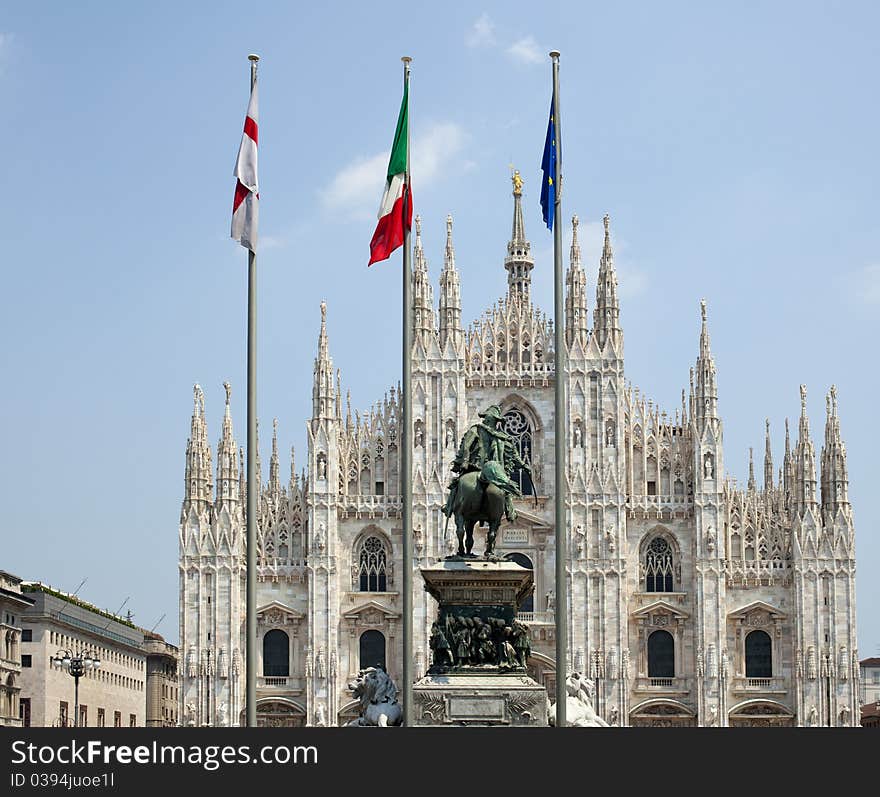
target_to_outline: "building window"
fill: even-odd
[[[648,678],[673,678],[675,674],[674,651],[674,639],[668,631],[656,630],[648,638]]]
[[[387,588],[387,578],[386,574],[387,560],[386,546],[378,536],[368,536],[361,545],[358,559],[359,591],[385,592]]]
[[[23,654],[21,657],[21,666],[24,668],[28,668],[32,667],[32,655],[28,654]]]
[[[772,647],[770,635],[761,630],[754,630],[747,635],[745,641],[745,665],[747,678],[772,678]]]
[[[30,727],[31,723],[31,709],[30,698],[20,698],[19,703],[19,716],[23,727]]]
[[[289,638],[286,633],[278,629],[273,629],[265,634],[263,640],[263,675],[270,677],[289,677]]]
[[[88,727],[88,706],[81,703],[79,709],[80,711],[80,718],[79,727]]]
[[[134,714],[130,714],[130,723],[129,727],[136,727],[137,722],[136,719],[136,715]]]
[[[368,630],[361,635],[359,644],[360,650],[360,668],[364,669],[381,665],[383,669],[386,669],[386,652],[385,637],[380,631],[374,630]]]
[[[114,714],[114,727],[118,727],[117,728],[121,727],[121,712],[119,711],[115,711]]]
[[[515,562],[525,568],[533,571],[534,567],[532,562],[529,557],[521,553],[515,552],[506,555],[505,559]],[[534,583],[532,589],[524,599],[522,603],[518,608],[518,612],[534,612]]]
[[[60,701],[59,706],[59,712],[58,723],[60,727],[68,727],[68,703],[65,701]]]
[[[504,413],[503,429],[513,438],[513,444],[522,460],[531,466],[533,445],[533,435],[531,427],[526,417],[521,411],[514,409]],[[532,495],[534,492],[532,479],[524,469],[520,468],[513,471],[510,478],[519,488],[523,495]]]
[[[21,642],[32,642],[32,629],[22,629],[21,636]]]
[[[674,591],[673,574],[673,559],[672,550],[667,540],[661,537],[655,537],[648,546],[645,559],[646,592],[670,592]]]
[[[101,728],[105,727],[105,709],[99,707],[97,710],[97,727],[101,727]]]

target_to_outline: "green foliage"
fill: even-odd
[[[26,582],[22,582],[21,589],[23,593],[32,593],[39,592],[51,595],[67,602],[134,629],[139,630],[138,626],[126,619],[103,610],[85,601],[59,591],[40,583]]]

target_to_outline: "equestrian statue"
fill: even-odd
[[[499,405],[492,405],[478,415],[483,420],[471,426],[462,439],[451,469],[457,474],[450,483],[447,501],[442,511],[449,518],[454,516],[458,541],[457,557],[476,558],[472,551],[474,542],[473,533],[475,524],[488,525],[485,559],[497,559],[494,552],[496,537],[502,518],[513,521],[517,518],[511,497],[523,495],[516,483],[510,479],[515,470],[522,469],[531,477],[531,468],[520,456],[512,437],[500,427],[503,417]]]

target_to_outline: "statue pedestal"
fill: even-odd
[[[476,559],[449,559],[421,570],[426,588],[440,603],[432,645],[434,662],[426,675],[413,685],[414,723],[421,726],[547,726],[547,690],[527,675],[524,662],[528,654],[528,628],[515,620],[516,610],[533,585],[533,572],[513,562]],[[435,642],[441,633],[449,649],[437,649]]]

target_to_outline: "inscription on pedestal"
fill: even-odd
[[[501,722],[505,720],[505,696],[485,695],[474,695],[472,696],[449,696],[448,716],[451,721],[497,721]]]

